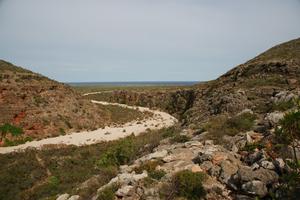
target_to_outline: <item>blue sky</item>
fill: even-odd
[[[43,74],[59,81],[187,81],[195,80],[199,81],[210,80],[216,78],[233,67],[244,62],[276,44],[300,37],[300,0],[159,0],[14,0],[0,0],[0,58]]]

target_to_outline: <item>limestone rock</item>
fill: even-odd
[[[250,194],[257,195],[260,197],[263,197],[267,195],[268,191],[266,185],[266,184],[261,181],[253,180],[255,181],[248,182],[242,185],[242,189],[246,192]]]
[[[74,195],[72,196],[67,200],[79,200],[80,198],[80,196],[78,195]]]
[[[56,200],[69,200],[67,199],[71,196],[68,194],[63,194],[59,196]]]
[[[131,191],[132,191],[134,187],[130,185],[127,185],[123,186],[119,189],[117,190],[116,195],[119,197],[123,197],[128,196]]]

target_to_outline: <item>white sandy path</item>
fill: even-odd
[[[108,93],[112,93],[113,91],[114,90],[110,90],[108,91],[95,92],[87,93],[86,93],[81,96],[85,96],[97,94]]]
[[[44,139],[37,141],[28,142],[24,144],[16,146],[8,147],[0,147],[0,154],[4,154],[9,153],[16,151],[21,151],[29,147],[38,149],[45,145],[57,144],[74,145],[79,146],[88,145],[101,142],[102,141],[108,141],[120,139],[130,135],[134,132],[134,135],[138,135],[143,132],[146,132],[149,127],[152,130],[156,130],[169,127],[174,125],[177,121],[177,119],[167,113],[143,107],[129,106],[124,104],[112,103],[97,101],[91,101],[94,103],[105,105],[115,105],[132,109],[137,109],[137,108],[141,111],[148,111],[153,113],[153,117],[138,122],[136,121],[130,122],[120,126],[109,126],[102,129],[98,129],[94,131],[87,131],[76,133],[72,133],[67,135]]]

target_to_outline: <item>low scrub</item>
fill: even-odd
[[[209,132],[208,138],[214,140],[218,142],[221,142],[224,135],[234,136],[235,135],[241,132],[243,132],[251,130],[254,124],[256,117],[254,114],[248,113],[242,113],[244,114],[237,115],[231,118],[226,117],[228,116],[221,115],[223,116],[218,116],[210,120],[203,128]]]
[[[131,136],[118,141],[104,142],[92,145],[79,147],[73,146],[60,146],[39,150],[29,149],[24,152],[13,153],[0,155],[0,162],[2,166],[0,172],[0,200],[8,199],[12,200],[17,199],[27,200],[36,199],[43,199],[47,197],[52,197],[58,194],[65,193],[72,193],[73,189],[78,187],[82,183],[95,175],[99,175],[99,184],[92,189],[87,187],[86,191],[80,191],[80,195],[88,199],[96,192],[96,189],[109,182],[118,172],[118,165],[129,163],[136,158],[149,153],[156,147],[166,134],[176,130],[172,128],[144,133],[135,137]],[[159,177],[159,173],[152,176]],[[105,165],[98,165],[102,162]],[[49,171],[52,175],[47,175]]]
[[[119,187],[119,186],[115,184],[111,186],[106,188],[105,189],[98,193],[98,196],[97,200],[114,200],[115,198],[115,194]]]
[[[172,177],[171,183],[164,185],[161,191],[161,197],[164,199],[174,199],[177,197],[182,197],[191,200],[196,200],[201,199],[206,196],[206,192],[202,184],[202,183],[205,179],[205,174],[198,172],[194,173],[188,170],[184,170],[177,173]]]
[[[154,179],[155,180],[159,180],[166,175],[166,174],[167,173],[162,170],[157,170],[156,168],[164,162],[157,160],[151,160],[144,163],[140,166],[139,167],[134,169],[135,172],[141,174],[139,173],[143,173],[143,171],[147,171],[150,178]]]

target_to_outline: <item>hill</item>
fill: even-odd
[[[107,113],[102,110],[99,106],[94,105],[87,100],[81,98],[81,95],[74,91],[67,85],[55,81],[38,74],[14,65],[10,63],[0,60],[0,125],[6,124],[6,127],[17,128],[22,129],[23,135],[15,137],[7,134],[6,139],[7,143],[11,143],[8,141],[23,142],[27,140],[45,138],[67,133],[71,131],[77,131],[89,129],[94,129],[107,125],[109,117]]]
[[[293,91],[297,93],[300,85],[300,38],[276,46],[270,49],[245,63],[234,68],[217,79],[212,81],[204,82],[193,87],[182,88],[177,90],[171,90],[143,91],[123,90],[113,91],[110,93],[92,95],[88,98],[117,102],[120,102],[133,105],[138,105],[159,108],[172,114],[181,120],[182,124],[193,128],[208,120],[212,117],[222,114],[231,116],[240,112],[245,109],[251,109],[259,114],[263,114],[273,110],[276,105],[270,100],[282,91],[289,92]]]
[[[240,112],[244,109],[251,109],[258,113],[266,113],[272,110],[274,105],[271,99],[283,91],[289,92],[293,91],[298,94],[300,83],[300,38],[276,46],[270,49],[247,62],[236,67],[231,70],[217,79],[197,86],[195,90],[196,95],[191,108],[185,113],[187,117],[186,119],[189,124],[194,123],[202,122],[212,116],[225,113],[231,115]]]

